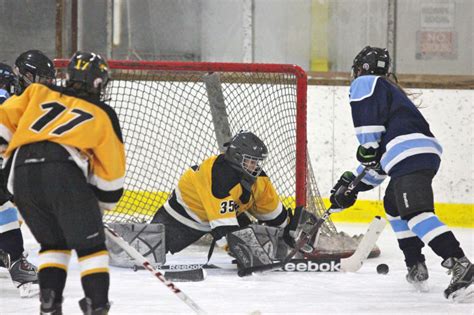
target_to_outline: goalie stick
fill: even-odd
[[[296,242],[294,247],[282,261],[275,263],[264,265],[243,268],[238,271],[238,276],[243,277],[250,275],[255,272],[262,272],[269,271],[282,268],[284,266],[293,258],[295,254],[308,245],[308,243],[312,241],[314,236],[317,234],[320,228],[329,217],[333,213],[339,212],[343,210],[330,207],[307,232],[302,231],[301,235]],[[349,194],[357,185],[362,179],[369,170],[366,166],[359,175],[351,181],[346,190],[345,194]],[[339,189],[345,189],[342,185]]]
[[[152,266],[150,262],[144,257],[134,248],[130,245],[122,238],[111,228],[105,224],[104,225],[106,235],[126,252],[133,258],[138,262],[140,262],[144,268],[151,272],[157,278],[174,293],[187,305],[197,314],[201,315],[208,314],[200,307],[188,296],[178,288],[171,281],[167,280],[161,272]]]
[[[350,257],[344,258],[298,259],[292,259],[285,264],[277,263],[271,264],[271,270],[283,272],[356,272],[362,267],[363,263],[368,257],[370,251],[375,245],[386,224],[386,219],[376,216],[369,225],[367,230],[354,253]],[[218,263],[214,264],[200,263],[190,263],[188,264],[172,264],[159,266],[158,269],[165,271],[186,271],[190,272],[195,271],[199,272],[204,269],[225,270],[237,270],[237,264],[233,263]],[[134,266],[132,270],[136,271],[144,268],[139,266]],[[189,281],[196,281],[193,276]]]
[[[275,271],[292,272],[329,272],[340,271],[340,266],[341,258],[324,258],[312,259],[302,258],[300,259],[292,259],[280,270]],[[188,264],[172,264],[160,266],[156,268],[167,273],[170,271],[177,272],[188,272],[204,270],[208,270],[237,271],[237,263],[218,263],[214,264],[194,263],[190,263]],[[133,266],[132,269],[136,271],[145,269],[141,266]],[[190,281],[195,281],[194,279],[190,279]]]

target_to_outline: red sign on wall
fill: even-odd
[[[455,59],[457,56],[457,47],[456,32],[452,31],[417,31],[417,48],[416,59]]]

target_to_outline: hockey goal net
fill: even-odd
[[[106,214],[104,218],[106,222],[148,222],[164,202],[177,183],[180,176],[187,168],[222,150],[222,144],[241,129],[252,131],[265,142],[269,150],[269,157],[264,167],[286,207],[293,208],[297,205],[305,205],[307,209],[319,216],[325,209],[308,161],[306,131],[306,103],[307,81],[306,73],[300,68],[292,65],[180,62],[120,61],[109,61],[112,79],[108,87],[108,103],[116,110],[122,127],[127,157],[127,169],[124,195],[114,211]],[[333,240],[338,233],[329,220],[322,231]],[[57,60],[56,65],[61,72],[67,64],[67,60]],[[347,245],[330,245],[334,250]]]

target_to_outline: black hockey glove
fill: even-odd
[[[363,165],[371,168],[375,168],[379,167],[380,157],[379,151],[378,149],[370,148],[366,148],[361,145],[360,145],[357,150],[356,156],[358,161]]]
[[[294,209],[294,211],[293,211],[289,208],[288,211],[289,221],[287,225],[284,229],[283,238],[284,242],[289,246],[293,248],[295,245],[296,230],[298,226],[300,219],[301,216],[304,210],[303,206],[299,206]]]
[[[336,184],[331,191],[330,201],[332,204],[332,208],[339,209],[345,209],[350,207],[354,204],[357,199],[358,191],[356,186],[352,191],[347,190],[349,185],[356,177],[351,171],[345,171],[342,175]]]

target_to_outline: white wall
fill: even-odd
[[[444,150],[440,169],[434,181],[435,202],[458,203],[474,203],[473,183],[474,179],[474,165],[473,161],[474,151],[474,90],[446,90],[424,89],[413,91],[421,94],[418,101],[422,101],[421,111],[430,124],[431,129],[442,145]],[[325,197],[329,196],[329,191],[340,175],[347,170],[354,170],[357,165],[355,154],[358,145],[353,128],[348,100],[349,87],[323,86],[309,86],[308,91],[308,143],[311,160],[321,194]],[[380,188],[371,192],[363,193],[358,197],[362,199],[381,199],[388,180]]]

